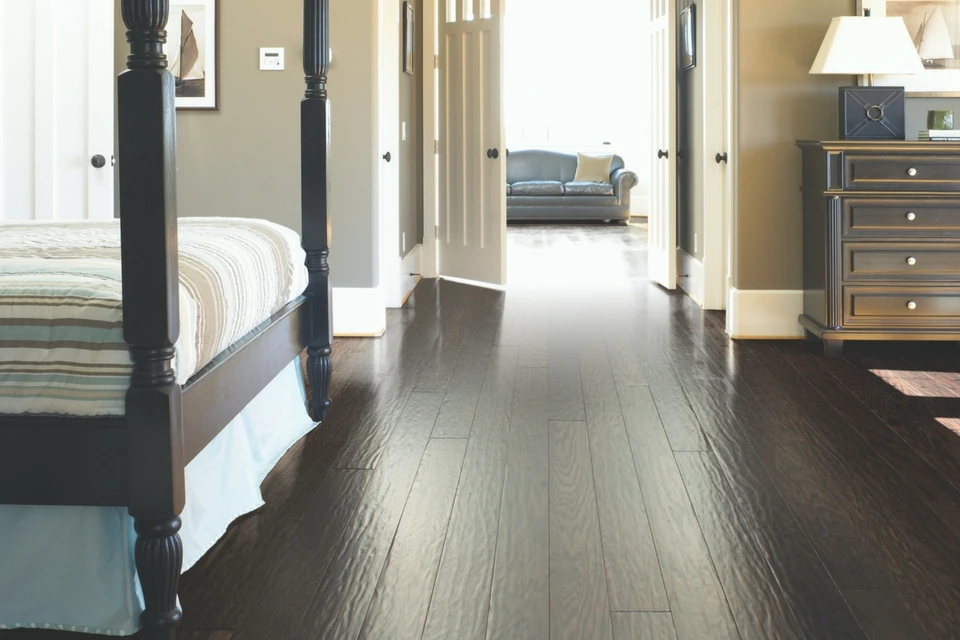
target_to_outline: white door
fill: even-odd
[[[399,208],[400,192],[399,164],[400,160],[399,91],[399,75],[402,71],[400,52],[401,45],[400,2],[393,0],[379,0],[379,77],[378,81],[379,171],[380,257],[380,283],[387,307],[394,308],[402,306],[404,292],[401,287],[404,279],[401,273]]]
[[[675,289],[677,284],[676,146],[676,83],[677,67],[676,0],[651,0],[650,115],[652,151],[657,156],[651,160],[648,266],[649,277],[667,289]]]
[[[506,283],[506,156],[503,120],[503,65],[502,42],[504,0],[443,0],[445,5],[440,15],[440,197],[438,235],[439,267],[441,276],[499,285]]]
[[[728,11],[730,6],[727,0],[701,3],[703,30],[702,55],[698,56],[698,64],[702,65],[702,116],[703,146],[700,154],[703,164],[704,183],[703,262],[704,277],[703,304],[704,309],[720,310],[726,307],[726,241],[725,224],[730,196],[728,192],[729,165],[728,124],[730,117],[727,92],[728,57],[727,53]]]
[[[112,218],[114,197],[113,142],[114,126],[114,0],[0,0],[0,220],[71,220]]]

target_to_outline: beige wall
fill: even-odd
[[[220,111],[178,111],[178,215],[261,217],[300,230],[300,197],[299,106],[304,90],[302,66],[302,0],[279,0],[265,5],[261,0],[220,0]],[[335,57],[329,80],[333,127],[331,157],[331,272],[335,287],[369,287],[377,284],[378,264],[377,201],[375,193],[376,150],[376,0],[331,0],[331,44]],[[260,72],[257,65],[260,46],[281,46],[285,48],[284,72]],[[124,68],[127,49],[118,2],[116,55],[118,72]]]
[[[853,77],[811,76],[808,72],[832,17],[842,15],[853,15],[856,0],[739,0],[739,206],[737,226],[738,254],[735,267],[734,286],[740,289],[777,290],[802,288],[801,243],[800,155],[794,144],[797,139],[832,139],[838,136],[838,86],[853,83]]]

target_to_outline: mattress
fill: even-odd
[[[104,221],[12,223],[0,225],[0,406],[6,414],[56,414],[76,416],[123,415],[132,362],[123,334],[119,220]],[[297,232],[264,220],[227,218],[183,218],[179,220],[179,281],[180,337],[176,345],[175,367],[178,383],[183,383],[221,352],[301,294],[307,285],[305,258]]]

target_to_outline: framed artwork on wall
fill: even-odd
[[[218,40],[219,0],[170,0],[170,14],[167,27],[167,42],[164,47],[168,62],[168,68],[176,79],[176,108],[181,109],[219,110],[219,44]]]
[[[903,86],[908,97],[960,97],[960,0],[858,0],[858,13],[862,16],[864,9],[870,9],[872,17],[902,17],[924,64],[925,72],[915,75],[876,75],[874,84],[880,86]]]
[[[679,22],[679,36],[678,40],[679,48],[679,61],[680,69],[684,71],[694,68],[696,64],[696,5],[692,4],[681,12]]]
[[[414,75],[415,57],[416,27],[415,24],[415,11],[411,2],[404,2],[403,23],[403,71],[408,74]]]

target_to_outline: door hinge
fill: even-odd
[[[439,70],[440,66],[440,56],[435,54],[434,59],[434,68]]]
[[[440,237],[439,236],[439,225],[435,225],[434,236],[436,238]]]
[[[439,145],[439,140],[435,140],[434,143],[434,153],[435,155],[439,155],[439,150],[440,152]]]

